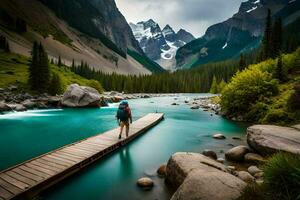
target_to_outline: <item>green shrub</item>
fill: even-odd
[[[255,184],[251,184],[245,187],[242,192],[241,197],[237,200],[300,200],[300,156],[284,153],[278,153],[273,156],[269,159],[264,167],[264,183],[260,185]]]
[[[225,112],[235,116],[240,114],[244,115],[250,111],[251,105],[255,104],[259,101],[263,101],[269,97],[276,95],[278,92],[278,82],[274,79],[272,79],[271,73],[262,71],[258,66],[255,65],[241,72],[239,72],[233,77],[231,82],[226,86],[222,92],[221,104],[222,108]]]
[[[250,111],[245,115],[245,119],[249,121],[258,121],[263,118],[266,114],[268,110],[268,105],[262,102],[259,102],[251,106]]]
[[[266,114],[266,115],[262,121],[264,123],[278,123],[282,122],[283,123],[289,121],[288,113],[282,109],[270,109]]]
[[[86,85],[95,89],[100,93],[103,93],[104,90],[102,86],[98,81],[94,80],[89,80],[88,84]]]
[[[264,172],[264,179],[266,186],[267,190],[271,191],[277,199],[300,200],[300,155],[293,155],[285,153],[278,153],[268,160],[267,164],[265,165]]]

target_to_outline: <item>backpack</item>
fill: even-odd
[[[117,112],[117,118],[121,120],[122,121],[127,121],[129,117],[128,114],[128,113],[125,107],[121,106],[120,106]]]

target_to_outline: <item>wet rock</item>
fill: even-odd
[[[244,156],[249,152],[250,152],[250,149],[248,147],[241,145],[236,147],[235,147],[231,149],[225,153],[225,156],[227,160],[236,161],[238,161],[239,162],[244,160]]]
[[[195,105],[197,106],[192,106],[191,109],[196,110],[196,109],[200,109],[200,106],[199,106]]]
[[[247,183],[252,183],[256,180],[255,179],[250,173],[244,171],[240,171],[238,172],[237,173],[239,178]]]
[[[212,159],[217,160],[217,155],[214,151],[206,149],[206,150],[203,151],[202,154]]]
[[[258,173],[262,172],[262,170],[261,170],[256,166],[251,166],[248,168],[248,172],[253,176]]]
[[[170,200],[192,200],[196,199],[215,200],[226,200],[235,199],[239,197],[242,190],[246,185],[243,181],[234,176],[227,172],[226,167],[222,164],[215,161],[201,154],[193,153],[175,153],[170,159],[167,166],[167,181],[173,185],[179,187]]]
[[[11,111],[11,109],[6,103],[2,102],[0,102],[0,112]]]
[[[232,137],[233,140],[241,140],[241,138],[239,137]]]
[[[100,95],[96,89],[90,87],[80,86],[77,84],[74,84],[70,85],[65,93],[64,93],[62,101],[62,105],[66,107],[99,107],[100,105]]]
[[[27,109],[27,108],[21,104],[7,104],[11,109],[12,110],[20,112],[28,110]]]
[[[32,109],[32,108],[36,107],[36,103],[28,99],[24,101],[21,103],[21,104],[28,109]]]
[[[300,131],[296,129],[288,127],[284,127],[271,125],[255,125],[247,128],[247,141],[250,147],[254,149],[262,155],[270,155],[279,151],[284,152],[292,153],[293,154],[300,155]]]
[[[260,172],[259,172],[255,174],[254,175],[255,178],[258,179],[262,179],[264,175],[264,172],[262,171]]]
[[[217,161],[218,162],[223,164],[225,161],[225,159],[223,158],[218,158]]]
[[[154,183],[152,179],[147,177],[142,177],[144,178],[140,178],[137,182],[137,185],[142,188],[147,189],[151,189],[154,185]]]
[[[166,167],[168,166],[164,165],[162,165],[158,168],[157,173],[158,175],[164,177],[166,176]]]
[[[214,139],[226,139],[226,138],[223,134],[219,133],[215,134],[213,136]]]
[[[12,85],[8,87],[8,90],[12,91],[16,91],[18,88],[18,86],[14,85]]]
[[[245,162],[254,163],[261,163],[265,162],[265,159],[261,156],[257,154],[253,153],[247,153],[244,158]]]
[[[234,166],[227,166],[226,169],[231,172],[235,171],[236,169],[236,167]]]

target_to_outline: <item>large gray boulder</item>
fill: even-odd
[[[9,111],[13,110],[6,104],[7,103],[2,102],[0,102],[0,112]]]
[[[249,146],[260,153],[262,155],[269,155],[280,151],[287,152],[294,154],[300,155],[300,131],[294,128],[277,126],[271,125],[255,125],[247,128],[247,141]]]
[[[196,199],[215,200],[229,200],[238,198],[240,195],[242,190],[247,184],[227,171],[226,166],[205,156],[201,154],[195,153],[175,153],[170,159],[167,166],[166,177],[167,182],[178,188],[174,194],[171,200],[192,200]]]
[[[73,84],[69,86],[63,96],[62,103],[63,106],[68,107],[99,107],[100,105],[100,98],[101,98],[99,93],[96,89],[89,87],[84,86],[80,86],[77,84]]]
[[[244,160],[244,156],[251,151],[250,150],[248,147],[241,145],[236,147],[235,147],[229,150],[225,153],[225,156],[227,160],[240,162]]]

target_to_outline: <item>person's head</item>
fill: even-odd
[[[130,106],[129,105],[128,101],[126,100],[122,100],[120,104],[121,105],[125,106],[126,107]]]

